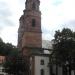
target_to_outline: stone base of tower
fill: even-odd
[[[25,56],[29,57],[30,55],[30,49],[29,49],[25,47],[22,49],[22,53],[24,57]]]

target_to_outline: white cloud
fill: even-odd
[[[13,28],[15,27],[7,27],[5,28],[4,28],[1,34],[1,36],[4,42],[14,43],[12,44],[17,45],[17,32],[16,34],[17,30],[16,31],[17,27]]]

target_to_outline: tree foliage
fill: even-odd
[[[9,74],[18,75],[25,75],[23,74],[29,75],[29,71],[28,73],[29,69],[29,63],[26,57],[23,56],[18,50],[18,49],[14,50],[11,50],[7,56],[6,54],[6,60],[3,65],[4,69],[5,67],[5,72]]]
[[[7,56],[6,58],[6,62],[4,63],[5,71],[6,72],[9,74],[18,75],[24,75],[24,74],[28,75],[29,66],[28,68],[29,65],[28,62],[25,57],[24,57],[21,55],[15,55],[13,56]]]
[[[4,42],[3,41],[0,37],[0,42]]]
[[[66,62],[67,60],[70,65],[70,62],[72,59],[74,64],[75,58],[75,54],[74,56],[75,50],[75,32],[74,32],[71,30],[67,28],[64,28],[64,30],[63,28],[61,32],[60,30],[56,31],[56,32],[54,36],[54,42],[53,47],[54,51],[54,55],[57,59],[57,62],[62,64],[66,64]],[[72,63],[72,62],[71,61],[71,63]]]
[[[22,55],[21,52],[19,52],[18,48],[13,45],[9,43],[4,43],[0,37],[0,55],[6,56],[5,57],[5,62],[3,64],[4,69],[5,67],[5,72],[9,74],[20,75],[24,75],[24,74],[28,75],[29,71],[28,73],[29,69],[29,64],[27,58]]]
[[[10,43],[4,43],[0,37],[0,55],[4,55],[5,56],[9,54],[10,54],[10,52],[17,49],[18,48]]]

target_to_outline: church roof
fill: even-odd
[[[43,40],[42,43],[42,48],[52,49],[52,41],[47,40]]]

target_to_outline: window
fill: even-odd
[[[2,69],[2,72],[5,72],[5,69]]]
[[[41,60],[41,65],[44,65],[44,60]]]
[[[41,69],[40,71],[40,75],[44,75],[44,69]]]
[[[32,9],[35,10],[36,10],[36,6],[34,2],[32,5]]]
[[[32,27],[35,27],[36,23],[35,25],[36,22],[35,19],[32,19]]]

